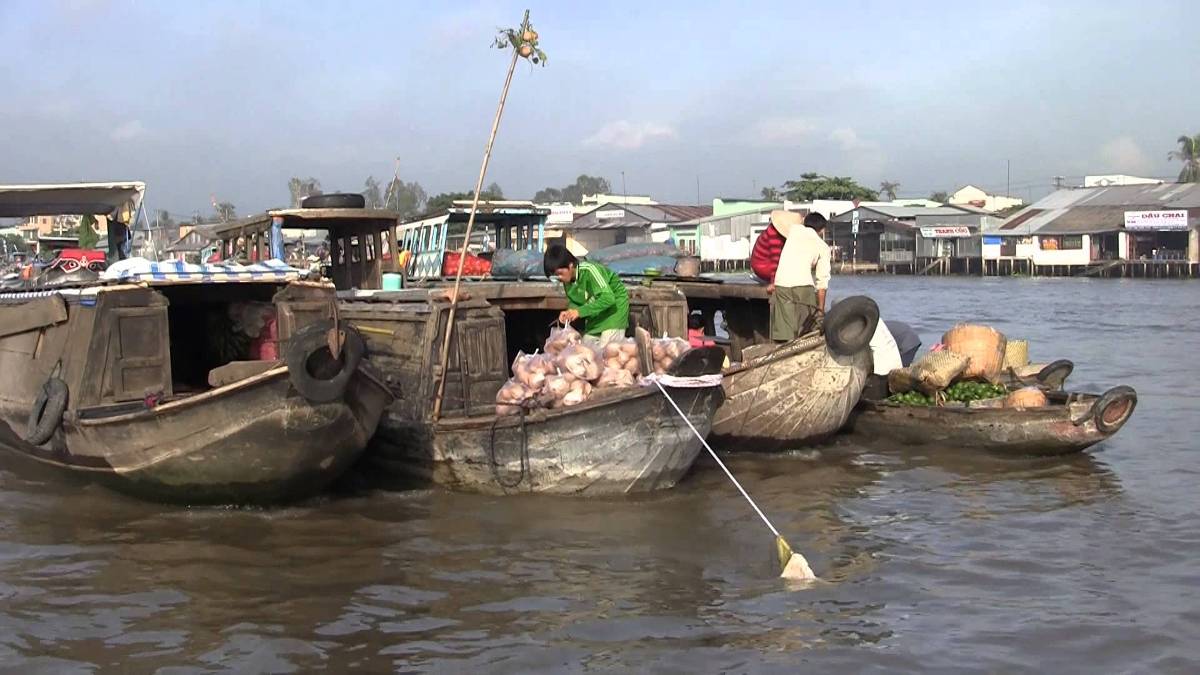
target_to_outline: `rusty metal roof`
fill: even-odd
[[[1200,226],[1200,184],[1162,183],[1059,190],[1013,215],[1000,226],[998,232],[1012,232],[1023,231],[1038,234],[1078,234],[1107,232],[1124,230],[1124,211],[1188,210],[1191,227]]]
[[[712,215],[712,206],[673,205],[668,204],[640,205],[614,203],[610,202],[579,216],[570,225],[564,225],[562,229],[593,229],[615,229],[645,227],[660,223],[669,224],[688,221]],[[624,212],[621,217],[609,218],[599,218],[600,213],[613,211],[619,209]]]

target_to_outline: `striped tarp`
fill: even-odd
[[[277,259],[246,265],[231,263],[192,264],[181,261],[154,262],[143,258],[134,258],[114,263],[100,275],[104,281],[131,281],[159,285],[187,283],[240,282],[284,282],[297,280],[305,276],[306,272],[292,267]]]

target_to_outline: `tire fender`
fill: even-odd
[[[33,404],[27,424],[26,432],[23,439],[32,445],[42,445],[50,440],[60,425],[67,406],[69,392],[66,383],[57,377],[51,377],[43,385]]]
[[[824,318],[823,331],[827,346],[835,354],[845,356],[853,355],[868,347],[879,321],[879,309],[874,300],[866,296],[852,296],[842,300],[834,305]]]
[[[1132,415],[1136,407],[1138,398],[1136,391],[1132,387],[1121,385],[1105,391],[1093,405],[1091,412],[1091,417],[1098,429],[1105,434],[1114,434],[1125,424]]]
[[[328,403],[339,399],[344,393],[365,354],[365,344],[360,333],[348,324],[341,324],[345,337],[341,357],[335,360],[329,352],[327,333],[333,326],[333,321],[323,320],[305,326],[294,333],[289,341],[285,358],[289,371],[289,379],[292,385],[304,398],[313,403]],[[314,358],[324,363],[313,364]],[[318,372],[314,372],[314,365],[319,365]]]

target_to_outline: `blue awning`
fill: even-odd
[[[192,264],[176,260],[155,262],[142,258],[133,258],[115,263],[102,273],[101,278],[106,281],[118,281],[141,282],[153,285],[163,285],[187,283],[235,283],[288,282],[303,278],[307,273],[276,259],[247,265],[232,263]]]

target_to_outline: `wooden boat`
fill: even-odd
[[[299,272],[281,265],[211,268],[149,265],[139,272],[135,261],[124,261],[105,274],[113,280],[0,293],[0,370],[5,376],[0,395],[0,445],[22,456],[100,480],[118,489],[143,497],[193,504],[272,503],[311,496],[345,471],[361,454],[392,394],[361,357],[361,338],[348,333],[341,360],[319,358],[335,308],[334,288],[299,280]],[[74,186],[0,195],[0,215],[28,215],[66,207],[110,216],[132,196],[121,190],[85,190]],[[265,341],[282,345],[281,355],[248,357],[250,337],[230,317],[233,311],[254,312],[259,338],[271,324],[278,332]],[[228,349],[220,349],[216,337],[225,337]]]
[[[977,450],[1016,456],[1049,456],[1079,452],[1116,434],[1133,414],[1137,404],[1137,393],[1129,386],[1117,386],[1101,395],[1055,391],[1047,392],[1050,405],[1034,408],[1005,408],[986,405],[948,405],[937,407],[908,406],[881,401],[861,401],[855,410],[846,428],[856,439],[893,445],[933,446],[954,449]]]
[[[640,387],[597,393],[581,405],[555,410],[539,410],[517,417],[495,416],[495,397],[518,350],[530,353],[542,346],[558,313],[567,306],[560,289],[551,284],[464,283],[451,339],[441,417],[433,415],[449,306],[446,289],[434,287],[379,291],[384,270],[400,271],[386,244],[394,240],[395,216],[359,209],[298,209],[277,211],[228,227],[224,233],[227,238],[246,232],[266,234],[276,218],[286,227],[329,230],[333,250],[346,252],[333,265],[333,277],[339,289],[339,314],[362,332],[373,361],[386,379],[406,383],[387,410],[361,464],[361,474],[377,486],[396,487],[434,484],[453,489],[498,494],[529,492],[593,496],[653,491],[672,487],[689,469],[703,447],[656,389]],[[718,384],[695,389],[668,389],[698,431],[706,433],[722,394]],[[678,294],[648,291],[649,296],[670,296],[677,305],[640,300],[633,304],[685,326],[684,302]],[[354,270],[344,269],[350,260],[360,262]]]
[[[874,302],[862,296],[847,298],[830,309],[821,330],[776,347],[769,337],[769,298],[764,287],[758,284],[676,279],[642,281],[652,288],[674,288],[686,297],[689,310],[701,313],[710,335],[715,333],[715,315],[720,311],[728,328],[729,340],[724,346],[733,362],[724,372],[725,399],[713,422],[712,439],[731,450],[775,451],[798,448],[830,438],[844,425],[861,395],[872,366],[869,343],[880,314]]]

